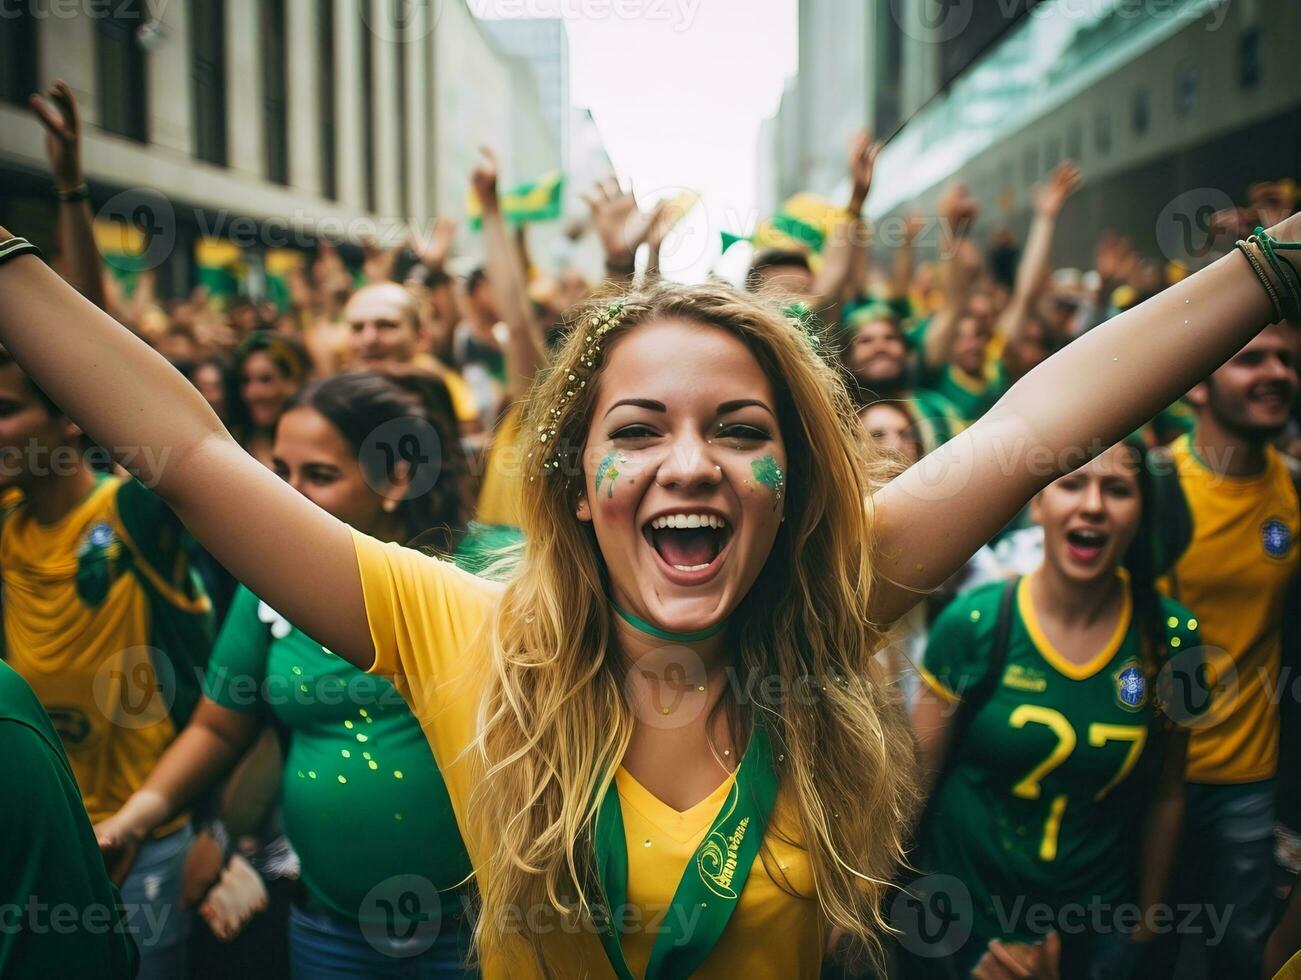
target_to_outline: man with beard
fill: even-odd
[[[844,353],[844,364],[853,380],[852,389],[861,408],[883,400],[897,403],[911,418],[913,431],[924,453],[930,452],[961,431],[963,425],[956,408],[943,396],[933,391],[913,387],[909,346],[896,313],[885,304],[870,304],[852,311],[845,320],[849,338]]]
[[[1169,456],[1186,504],[1186,515],[1171,506],[1159,518],[1164,523],[1190,518],[1191,538],[1161,587],[1201,617],[1212,686],[1207,711],[1194,722],[1182,703],[1185,688],[1195,697],[1202,692],[1176,673],[1167,712],[1175,722],[1189,722],[1192,729],[1188,753],[1185,847],[1177,872],[1180,902],[1197,902],[1225,919],[1223,941],[1208,946],[1210,975],[1218,977],[1260,977],[1262,949],[1273,920],[1275,777],[1279,769],[1279,692],[1285,597],[1298,572],[1301,509],[1291,473],[1270,441],[1284,430],[1298,387],[1296,363],[1297,326],[1283,323],[1268,327],[1188,395],[1198,417],[1194,431],[1174,442]],[[1201,930],[1181,930],[1187,936],[1213,934],[1207,921]]]

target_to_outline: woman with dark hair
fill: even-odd
[[[276,424],[288,401],[306,382],[311,370],[311,359],[305,345],[296,337],[264,330],[257,330],[250,334],[240,345],[235,354],[235,367],[239,385],[239,412],[247,421],[238,429],[229,429],[237,440],[251,455],[269,467]]]
[[[294,977],[460,977],[468,943],[459,885],[470,871],[444,784],[418,723],[392,685],[335,657],[247,589],[240,586],[209,663],[205,695],[189,723],[137,793],[114,815],[95,827],[108,855],[128,864],[139,841],[234,767],[269,723],[279,730],[285,743],[281,786],[284,829],[301,862],[302,886],[289,918],[290,960]],[[456,489],[464,471],[450,399],[439,378],[416,370],[395,369],[389,378],[372,372],[346,374],[311,384],[288,402],[276,429],[272,466],[285,481],[332,515],[381,540],[405,542],[431,534],[440,554],[447,554],[463,516],[464,499]],[[414,895],[426,914],[412,935],[394,935],[385,920],[385,906],[406,908]],[[209,922],[220,937],[230,926]]]
[[[1141,442],[1126,440],[1045,488],[1030,502],[1031,515],[1044,529],[1044,564],[1025,579],[989,584],[960,595],[935,622],[920,671],[925,685],[917,699],[913,717],[930,798],[913,863],[930,878],[917,883],[920,891],[938,888],[971,912],[971,938],[923,953],[917,933],[903,938],[905,950],[922,955],[910,963],[909,976],[967,975],[990,943],[1038,943],[1051,929],[1061,933],[1064,977],[1129,976],[1153,930],[1174,861],[1183,814],[1183,777],[1189,727],[1197,722],[1184,698],[1162,704],[1182,681],[1195,681],[1199,655],[1198,623],[1188,610],[1158,595],[1153,582],[1169,549],[1159,547],[1154,493]]]
[[[201,393],[217,415],[231,432],[243,431],[249,424],[247,407],[240,395],[240,380],[227,358],[213,355],[196,362],[189,362],[183,367],[177,366]]]

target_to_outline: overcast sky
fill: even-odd
[[[679,231],[675,249],[663,259],[666,271],[682,278],[700,278],[713,262],[719,230],[749,231],[735,226],[751,217],[755,206],[758,123],[776,110],[784,82],[797,68],[797,0],[469,0],[470,9],[482,17],[563,15],[569,35],[571,103],[591,108],[616,170],[647,201],[687,188],[701,194],[707,214],[699,208]]]

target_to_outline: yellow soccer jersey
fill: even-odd
[[[1283,458],[1270,448],[1265,472],[1247,480],[1218,475],[1199,460],[1188,435],[1172,444],[1172,455],[1192,520],[1192,540],[1160,586],[1199,617],[1204,644],[1224,650],[1233,663],[1232,671],[1216,670],[1217,657],[1207,657],[1219,676],[1207,716],[1212,723],[1191,733],[1187,773],[1188,781],[1219,784],[1251,782],[1274,777],[1278,763],[1279,718],[1276,694],[1280,682],[1282,609],[1288,586],[1298,570],[1301,515],[1297,494]]]
[[[476,736],[478,708],[489,671],[482,633],[503,588],[421,553],[353,532],[376,660],[371,672],[393,676],[421,723],[442,771],[473,866],[481,860],[496,824],[472,811],[472,792],[479,779],[477,755],[466,750]],[[764,843],[771,860],[756,859],[724,933],[694,977],[710,980],[738,977],[818,978],[824,937],[807,852],[781,839],[792,834],[779,799]],[[643,976],[657,932],[654,926],[667,912],[680,879],[732,785],[729,778],[711,796],[683,813],[668,807],[621,768],[615,778],[623,816],[628,862],[628,900],[648,926],[624,935],[623,951],[633,976]],[[543,951],[553,977],[614,977],[597,935],[563,930],[544,910],[531,910],[532,918],[502,925],[522,931],[532,923],[543,936]],[[484,963],[486,978],[542,977],[522,937],[504,960]]]
[[[159,498],[135,481],[102,475],[90,495],[55,525],[40,525],[21,502],[11,503],[0,526],[0,570],[3,576],[3,611],[7,661],[34,689],[63,741],[92,823],[112,815],[142,783],[195,706],[212,637],[211,607],[183,551],[184,527]],[[183,815],[160,830],[160,836],[184,823]]]

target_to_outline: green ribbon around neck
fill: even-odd
[[[758,724],[726,798],[699,847],[689,861],[655,938],[644,980],[660,980],[688,976],[701,966],[718,942],[738,902],[753,863],[758,855],[777,793],[778,784],[768,732]],[[628,903],[628,864],[627,845],[617,786],[612,780],[598,808],[594,831],[596,864],[605,899],[605,927],[599,936],[611,965],[620,980],[633,980],[614,923]]]
[[[628,612],[615,603],[611,602],[612,608],[622,619],[634,628],[641,632],[661,640],[683,643],[696,642],[711,638],[721,632],[727,625],[726,619],[715,625],[703,630],[691,632],[678,633],[660,629]]]

